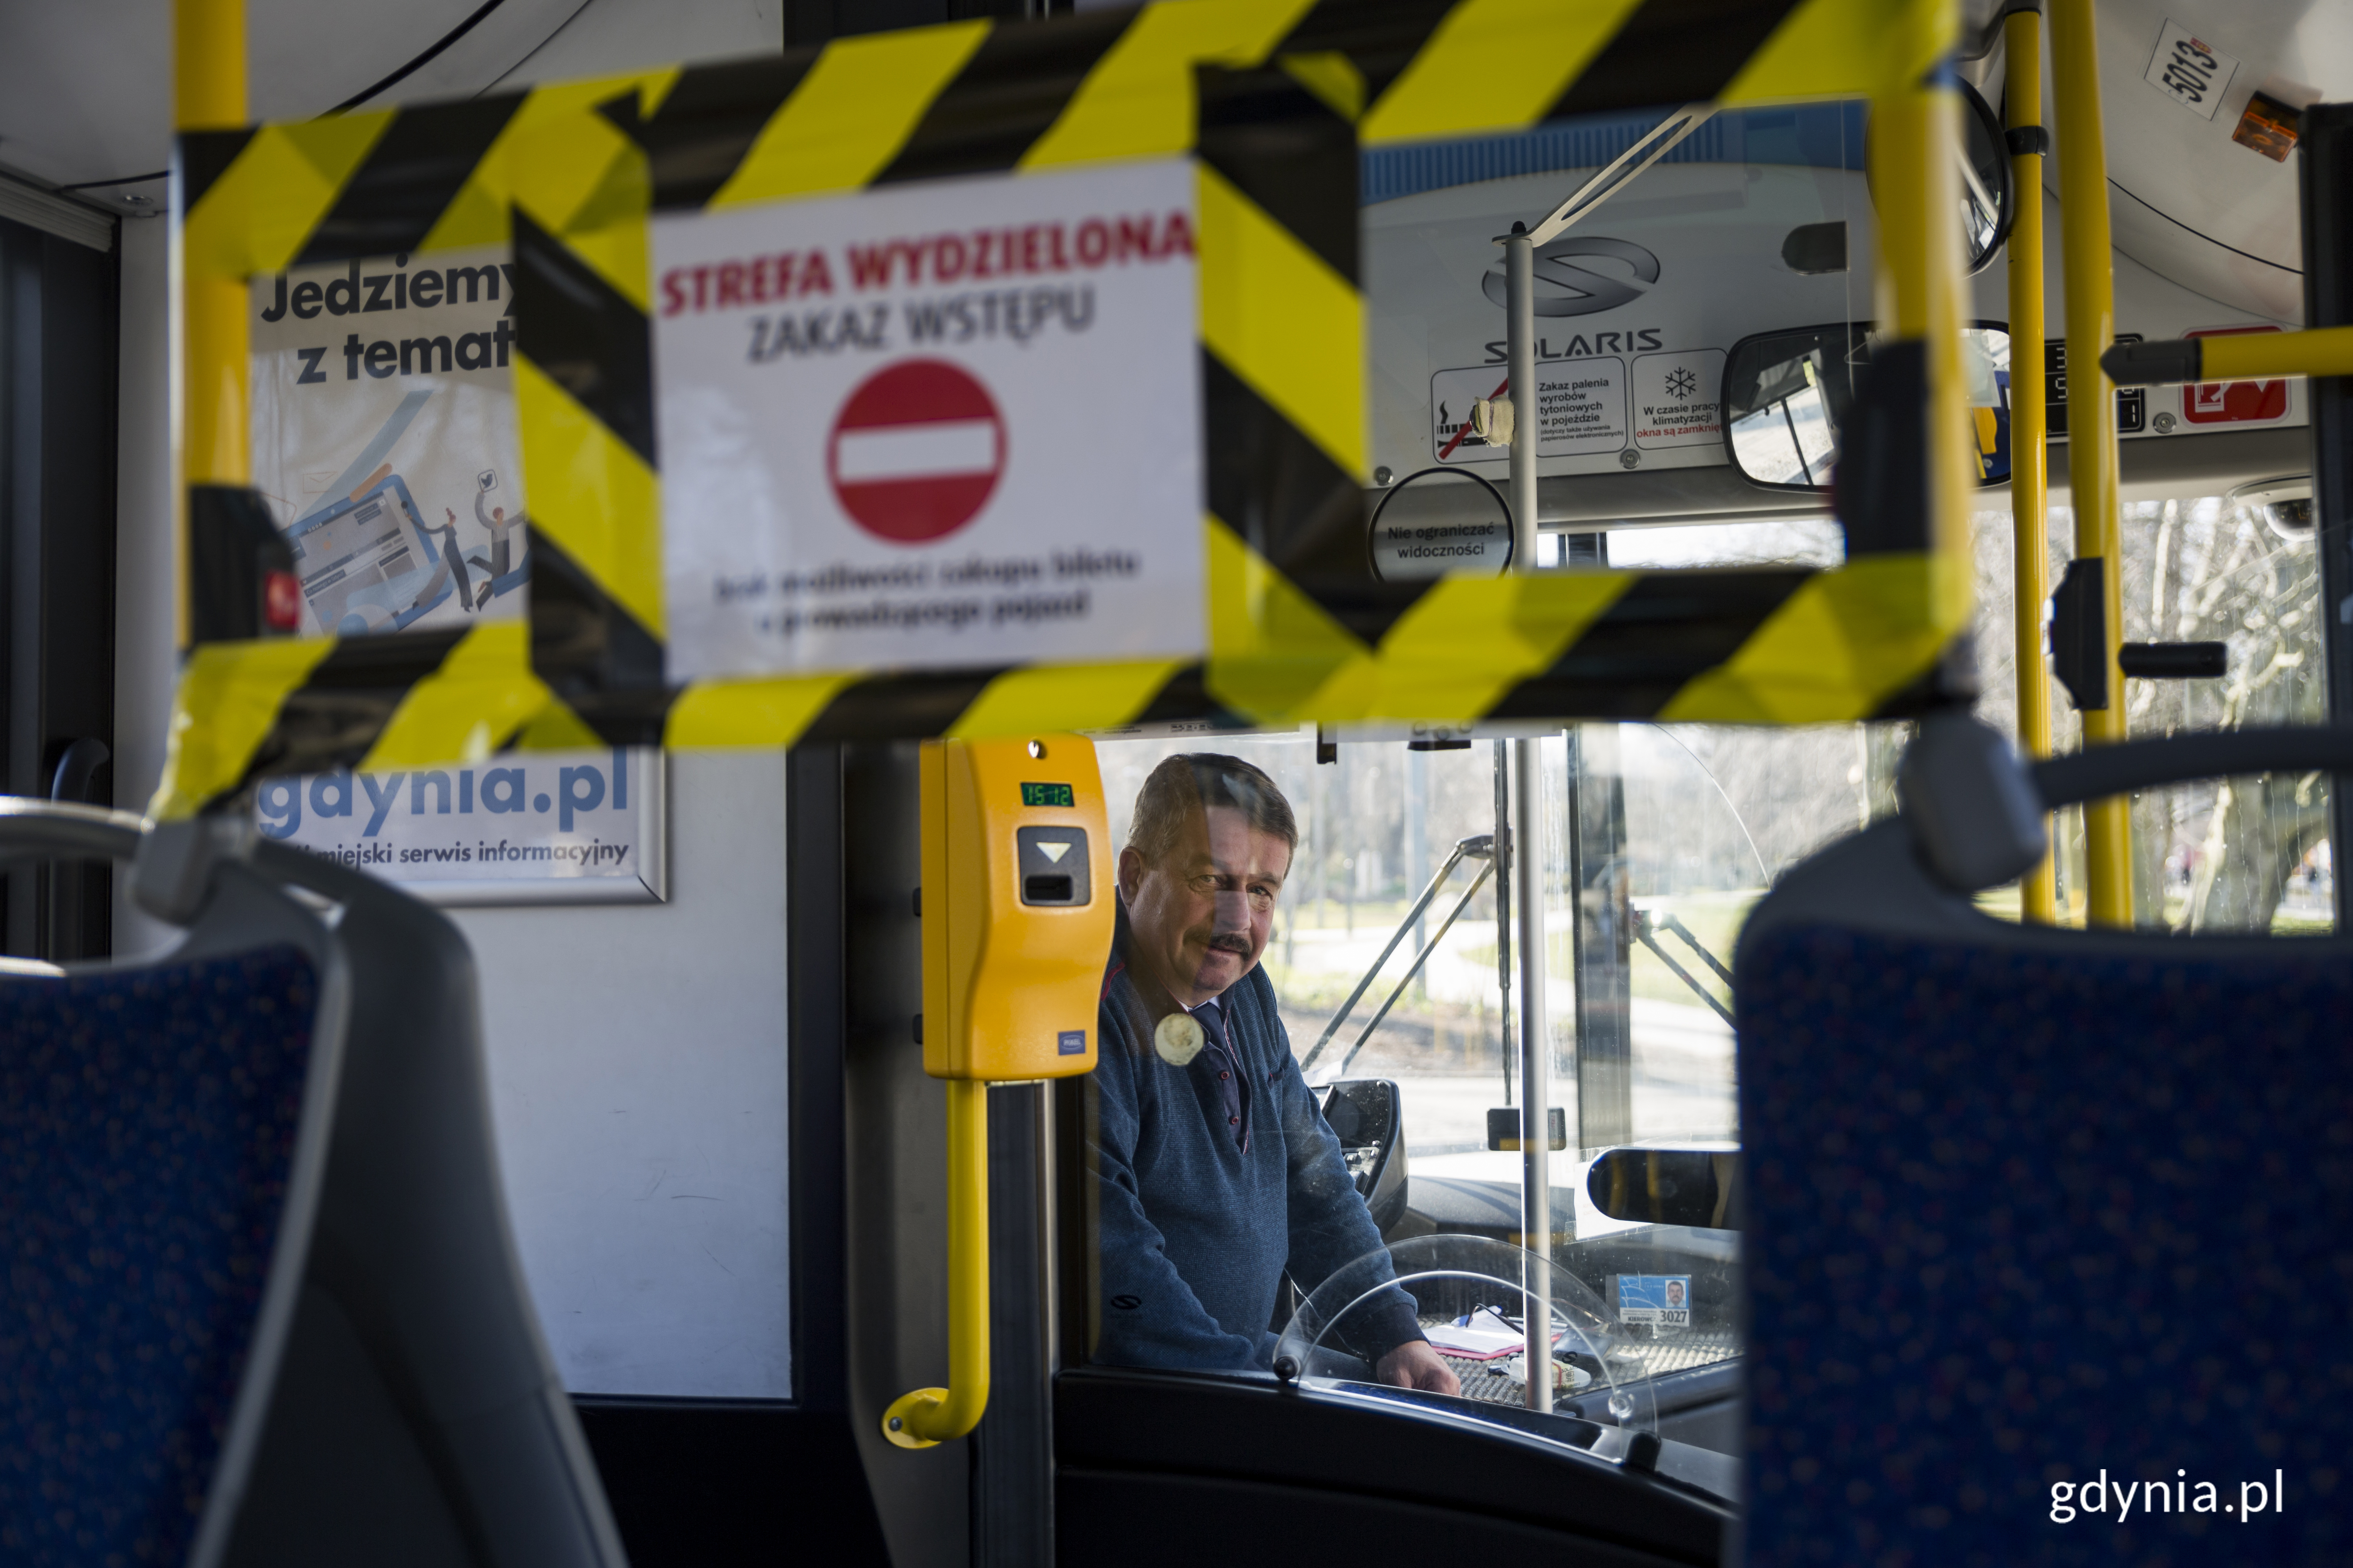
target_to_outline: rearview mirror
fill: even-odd
[[[2006,242],[2015,220],[2017,196],[2005,132],[1994,109],[1979,92],[1965,81],[1956,81],[1963,116],[1957,158],[1959,191],[1959,231],[1963,245],[1965,271],[1973,275],[1989,265]]]
[[[2015,192],[2005,133],[1995,112],[1984,97],[1966,82],[1957,82],[1965,106],[1961,165],[1963,238],[1968,248],[1967,268],[1971,275],[1984,268],[2005,244],[2015,219]]]
[[[1608,1217],[1623,1221],[1723,1229],[1737,1228],[1736,1204],[1740,1155],[1735,1151],[1622,1148],[1608,1151],[1594,1161],[1588,1174],[1587,1193],[1597,1209]]]
[[[1864,385],[1876,331],[1870,323],[1845,322],[1760,334],[1739,341],[1727,354],[1722,397],[1728,461],[1746,480],[1767,489],[1827,491],[1840,456],[1841,433],[1852,421],[1858,388]],[[2000,484],[2010,478],[2010,335],[2002,323],[1980,322],[1962,329],[1962,377],[1971,416],[1974,456],[1980,484]]]

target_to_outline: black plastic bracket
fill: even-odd
[[[2122,675],[2131,679],[2221,679],[2228,674],[2228,644],[2219,641],[2165,643],[2126,643],[2119,646],[2118,663]]]
[[[2033,125],[2009,128],[2003,138],[2010,155],[2048,156],[2052,144],[2050,136],[2044,126]]]
[[[2198,340],[2118,341],[2100,355],[2100,367],[2118,387],[2196,382],[2202,376],[2202,342]]]
[[[2078,711],[2104,710],[2108,705],[2106,673],[2104,577],[2104,559],[2085,556],[2070,562],[2052,598],[2049,639],[2052,674],[2067,690]]]
[[[2049,644],[2053,675],[2068,691],[2079,711],[2105,709],[2108,702],[2105,646],[2104,560],[2094,556],[2071,562],[2053,596]],[[2143,679],[2196,679],[2222,678],[2228,673],[2228,645],[2218,641],[2159,643],[2124,643],[2118,649],[2117,666],[2122,677]]]
[[[250,639],[270,635],[264,604],[270,573],[292,573],[292,552],[259,490],[227,486],[195,483],[188,490],[190,566],[190,634],[193,644]]]
[[[1849,560],[1870,554],[1926,551],[1929,542],[1926,344],[1915,339],[1877,348],[1857,383],[1854,405],[1833,478],[1833,508],[1844,531]]]

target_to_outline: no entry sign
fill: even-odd
[[[654,223],[656,381],[663,497],[669,673],[672,680],[803,671],[1198,656],[1205,644],[1194,175],[1185,161],[1172,159],[1051,174],[965,179],[664,217]]]
[[[1003,472],[1006,451],[1004,419],[988,392],[972,374],[944,360],[915,360],[892,365],[860,383],[842,406],[828,444],[828,476],[843,509],[860,527],[878,537],[907,543],[944,539],[970,522],[994,493]]]

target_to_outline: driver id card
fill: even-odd
[[[1688,1329],[1691,1321],[1690,1276],[1615,1275],[1614,1279],[1616,1304],[1620,1321],[1627,1324],[1648,1324],[1656,1334],[1680,1332]]]

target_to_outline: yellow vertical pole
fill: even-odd
[[[2049,12],[2053,89],[2058,122],[2065,299],[2070,474],[2077,558],[2103,561],[2106,706],[2082,713],[2085,744],[2115,743],[2127,738],[2123,683],[2116,658],[2122,627],[2119,459],[2114,385],[2098,363],[2115,337],[2112,241],[2093,0],[2052,0]],[[2091,924],[2116,928],[2132,926],[2129,804],[2121,796],[2085,804],[2086,879]]]
[[[185,647],[188,633],[186,520],[186,487],[202,484],[242,486],[249,480],[248,393],[249,358],[247,289],[244,279],[212,277],[187,264],[175,235],[174,269],[179,276],[181,383],[176,422],[180,484],[175,487],[182,543],[176,556],[176,639]],[[175,129],[183,132],[238,127],[248,118],[243,0],[174,0]],[[174,214],[175,228],[184,233],[187,213]]]
[[[987,1404],[991,1380],[989,1257],[987,1083],[955,1079],[947,1085],[949,1189],[953,1217],[949,1253],[949,1396],[931,1424],[937,1436],[961,1436],[976,1427]]]
[[[899,1447],[923,1448],[969,1434],[987,1408],[991,1382],[988,1191],[987,1084],[977,1080],[950,1079],[945,1084],[947,1102],[948,1300],[949,1387],[919,1389],[899,1397],[886,1410],[883,1423],[886,1438]]]
[[[2014,606],[2018,732],[2022,752],[2031,759],[2048,758],[2052,749],[2050,679],[2042,644],[2042,608],[2049,597],[2047,438],[2044,402],[2045,353],[2042,157],[2031,149],[2011,154],[2014,217],[2008,243],[2008,289],[2010,340],[2010,469],[2014,544]],[[2008,128],[2040,129],[2042,60],[2041,16],[2019,11],[2005,20]],[[2021,879],[2021,918],[2026,921],[2047,924],[2055,920],[2055,878],[2052,853],[2047,848],[2040,863]]]
[[[1977,444],[1968,409],[1958,345],[1962,281],[1957,162],[1962,106],[1947,79],[1934,78],[1907,83],[1873,100],[1872,180],[1878,205],[1879,261],[1876,315],[1887,341],[1879,352],[1908,341],[1925,345],[1927,401],[1932,612],[1943,626],[1966,626],[1974,588],[1969,504],[1977,481]]]

